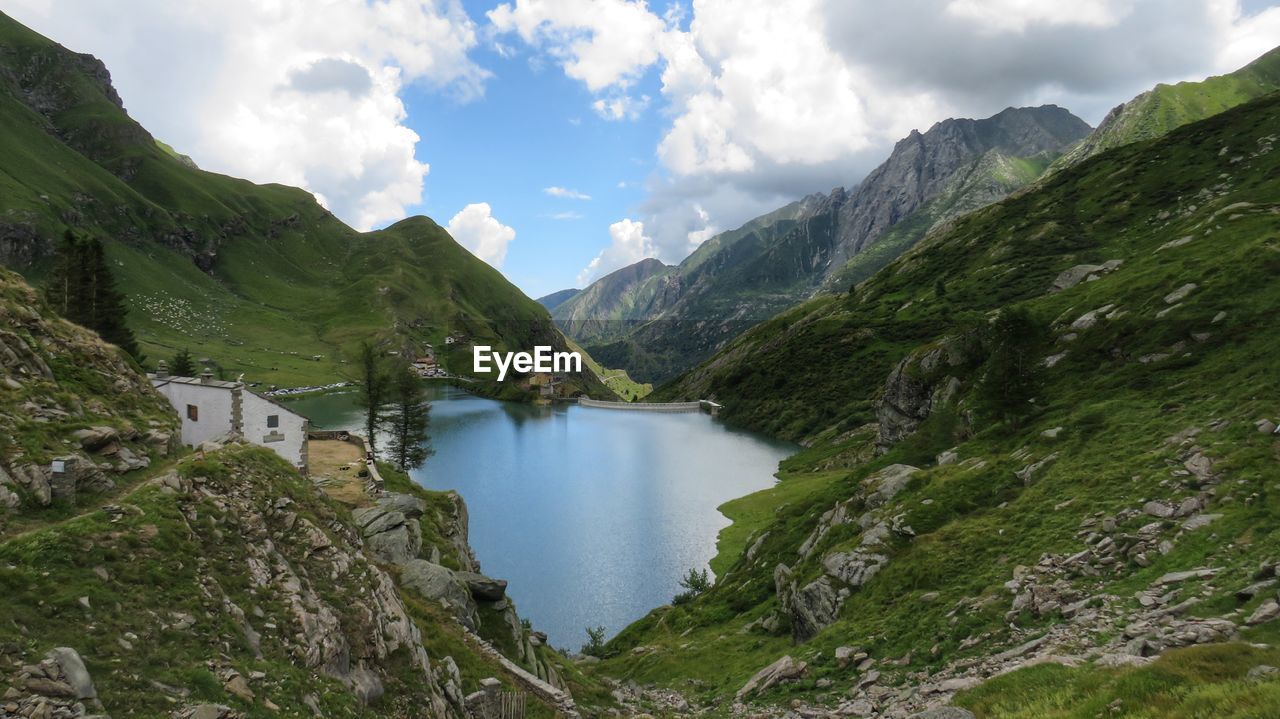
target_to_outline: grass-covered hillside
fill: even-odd
[[[456,494],[426,491],[385,465],[383,487],[357,475],[363,449],[343,442],[311,442],[317,473],[308,478],[265,448],[209,443],[193,454],[176,444],[177,415],[125,353],[82,328],[55,317],[19,275],[0,269],[0,597],[0,717],[167,716],[227,719],[239,717],[471,716],[482,709],[486,679],[499,691],[528,691],[529,717],[551,717],[574,709],[568,690],[587,704],[613,704],[609,694],[545,644],[544,637],[522,622],[502,582],[481,575],[467,540],[466,506]]]
[[[0,262],[40,281],[60,238],[68,230],[102,239],[130,308],[129,322],[139,334],[143,351],[155,360],[188,346],[197,358],[209,357],[232,376],[243,372],[249,380],[285,385],[329,383],[348,373],[343,364],[359,341],[376,336],[393,348],[430,343],[443,350],[445,335],[463,335],[469,342],[527,349],[536,341],[564,347],[545,310],[449,237],[443,228],[426,218],[411,218],[378,232],[358,233],[340,222],[304,190],[278,185],[260,185],[198,169],[158,141],[127,115],[104,67],[97,59],[69,51],[0,14],[0,199]],[[470,372],[470,357],[463,349],[445,358],[450,370]],[[591,376],[580,378],[583,389],[607,393]]]
[[[1276,48],[1237,71],[1195,82],[1183,82],[1171,85],[1161,84],[1114,108],[1093,133],[1055,163],[1054,170],[1071,165],[1110,149],[1129,143],[1156,138],[1180,126],[1206,118],[1230,108],[1280,89],[1280,48]]]
[[[1277,543],[1280,539],[1280,376],[1273,365],[1280,327],[1272,318],[1280,302],[1280,95],[1270,95],[1150,141],[1119,147],[1055,174],[1035,190],[966,215],[845,295],[818,298],[756,328],[655,396],[664,399],[715,397],[729,421],[807,443],[810,448],[784,462],[777,487],[724,505],[734,524],[721,537],[717,584],[695,600],[657,610],[612,640],[604,672],[672,687],[718,711],[738,701],[825,715],[901,715],[951,701],[983,717],[1280,716],[1277,658]],[[1010,317],[1023,317],[1022,331],[1000,334]]]

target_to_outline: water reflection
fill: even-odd
[[[604,625],[611,635],[679,592],[678,580],[689,568],[704,567],[714,553],[716,535],[728,522],[715,508],[726,500],[770,486],[779,460],[795,450],[792,445],[729,429],[706,415],[633,412],[560,405],[546,406],[498,402],[476,397],[451,387],[433,387],[431,444],[436,453],[412,477],[426,488],[459,490],[470,507],[472,544],[486,573],[509,580],[511,593],[522,615],[548,634],[554,645],[574,650],[585,641],[585,626]],[[292,404],[320,426],[358,428],[361,417],[349,394],[302,398]]]

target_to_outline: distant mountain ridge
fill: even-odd
[[[575,288],[570,288],[562,290],[537,298],[536,301],[549,311],[554,309],[568,300],[579,294],[582,290]]]
[[[1114,147],[1161,136],[1180,126],[1206,118],[1280,89],[1280,48],[1275,48],[1237,71],[1195,82],[1183,82],[1171,85],[1161,84],[1112,109],[1094,132],[1055,162],[1053,170],[1072,165]]]
[[[1053,159],[1090,132],[1089,126],[1066,110],[1052,105],[1036,108],[1009,108],[987,119],[946,119],[923,133],[915,131],[897,143],[889,158],[855,187],[811,195],[707,241],[676,267],[660,269],[651,260],[613,273],[552,310],[558,325],[606,365],[624,367],[645,381],[659,381],[692,366],[744,329],[822,290],[863,278],[900,254],[939,222],[993,202],[1034,181]],[[882,252],[870,252],[888,238]]]

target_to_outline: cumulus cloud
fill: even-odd
[[[297,0],[263,3],[252,0],[195,0],[178,4],[164,0],[123,0],[111,3],[85,3],[72,0],[17,0],[5,9],[15,18],[75,49],[99,55],[115,73],[119,89],[132,115],[156,134],[209,169],[263,182],[278,182],[306,187],[339,217],[361,230],[404,217],[407,207],[420,202],[429,166],[416,157],[419,136],[405,125],[406,110],[399,96],[407,82],[418,83],[462,101],[480,97],[488,74],[467,56],[477,42],[476,27],[456,0],[334,0],[321,4]]]
[[[849,2],[842,0],[695,0],[686,19],[680,6],[660,17],[641,1],[515,0],[488,14],[495,32],[512,34],[551,57],[595,95],[592,107],[607,116],[627,114],[609,101],[637,96],[637,85],[647,72],[657,71],[666,122],[656,149],[661,168],[647,183],[648,195],[638,210],[653,254],[666,262],[680,261],[700,240],[809,193],[854,184],[885,157],[897,138],[951,116],[985,117],[1011,105],[1059,104],[1096,123],[1109,108],[1158,82],[1194,79],[1235,68],[1280,43],[1280,8],[1244,11],[1236,0],[1079,0],[1067,4],[1034,0],[896,0]],[[630,254],[613,250],[616,242],[588,268],[598,276]]]
[[[489,203],[480,202],[467,205],[450,219],[446,229],[453,238],[477,257],[496,268],[501,266],[505,259],[508,244],[515,239],[516,231],[511,227],[504,225],[493,216]]]
[[[635,97],[624,94],[618,94],[607,98],[600,98],[593,101],[592,107],[598,115],[604,119],[613,121],[638,119],[641,114],[648,106],[651,98],[647,95],[642,95]]]
[[[350,98],[357,98],[365,95],[372,89],[373,81],[369,71],[357,62],[340,58],[327,57],[319,59],[289,73],[287,87],[302,92],[345,92]]]
[[[579,286],[583,286],[614,270],[657,255],[657,250],[652,240],[645,232],[644,222],[627,219],[622,219],[608,226],[611,243],[578,274],[577,281]]]
[[[514,4],[501,4],[486,15],[498,33],[516,33],[525,43],[546,49],[560,64],[568,76],[581,81],[593,92],[616,86],[627,87],[660,58],[656,40],[665,30],[666,22],[649,11],[645,3],[628,0],[519,0]]]
[[[550,196],[563,199],[580,200],[590,200],[591,196],[576,190],[557,186],[551,186],[544,188],[543,192]]]

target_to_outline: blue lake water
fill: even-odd
[[[679,592],[678,580],[691,568],[704,568],[714,555],[717,533],[729,523],[715,508],[726,501],[773,485],[778,461],[796,450],[794,445],[731,429],[703,413],[663,413],[586,408],[573,405],[537,406],[482,399],[449,386],[433,385],[430,442],[436,453],[412,477],[427,489],[458,490],[470,509],[470,541],[486,574],[510,581],[509,591],[521,615],[547,634],[553,646],[576,651],[586,640],[585,627],[603,625],[611,636]],[[349,393],[298,398],[289,404],[319,427],[357,429],[361,419]]]

